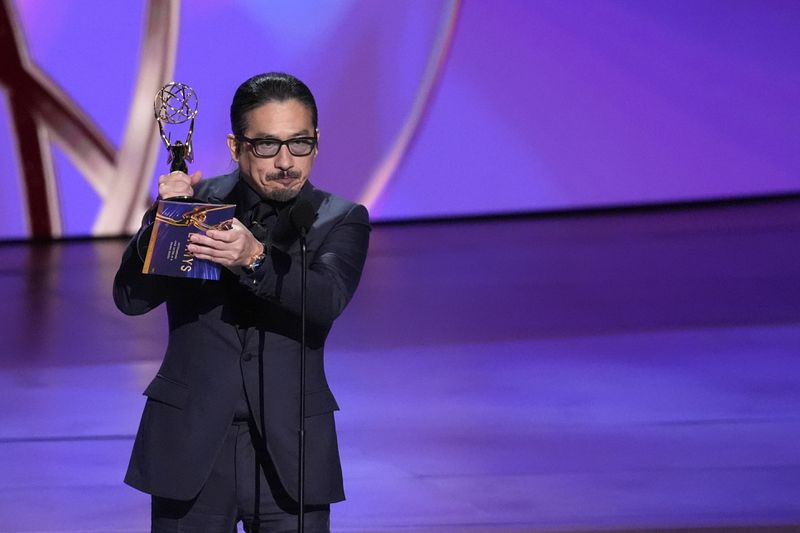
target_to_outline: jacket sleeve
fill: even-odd
[[[307,317],[309,322],[328,329],[344,309],[352,297],[360,280],[368,249],[370,228],[368,210],[363,205],[354,205],[331,229],[310,259],[307,276]],[[301,259],[299,251],[289,255],[273,247],[267,261],[253,273],[240,272],[239,281],[256,295],[280,306],[293,314],[299,315],[301,306]]]
[[[114,279],[113,292],[114,301],[118,309],[128,315],[136,315],[143,314],[155,308],[165,300],[165,280],[163,276],[142,274],[143,263],[139,251],[140,239],[144,245],[149,237],[155,217],[156,206],[152,206],[145,214],[141,228],[128,244],[123,254],[122,261]]]

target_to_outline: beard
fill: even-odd
[[[269,200],[280,202],[286,202],[295,198],[299,193],[300,189],[283,188],[281,189],[276,189],[268,191],[265,191],[264,197]]]

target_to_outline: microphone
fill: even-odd
[[[302,199],[298,199],[295,204],[291,207],[289,215],[292,225],[296,231],[300,234],[301,238],[304,238],[311,227],[316,217],[316,214],[312,205],[308,200]]]
[[[311,203],[303,199],[299,199],[291,207],[281,210],[275,225],[270,236],[270,240],[274,246],[282,251],[286,252],[292,243],[299,238],[304,239],[311,226],[316,218],[316,214]]]

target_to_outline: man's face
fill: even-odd
[[[279,201],[286,201],[295,197],[308,178],[317,154],[316,146],[308,156],[293,156],[287,145],[282,145],[275,157],[265,158],[256,156],[252,144],[246,141],[239,141],[230,133],[227,140],[231,156],[238,163],[243,179],[264,198]],[[313,129],[310,110],[295,98],[283,101],[271,101],[249,111],[246,116],[247,128],[243,136],[253,139],[268,139],[280,141],[318,136],[318,132]]]

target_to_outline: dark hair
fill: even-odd
[[[295,99],[304,105],[310,112],[314,130],[317,130],[317,109],[314,97],[309,88],[297,78],[289,74],[278,72],[269,72],[252,77],[240,85],[235,94],[230,109],[231,128],[234,135],[238,136],[243,135],[247,127],[246,115],[251,110],[268,102]]]

